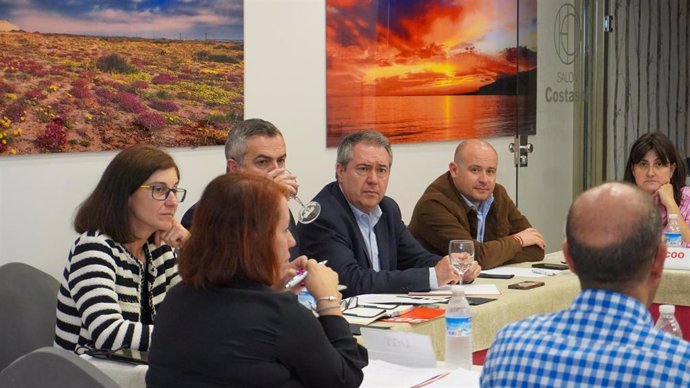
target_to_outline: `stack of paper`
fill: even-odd
[[[480,295],[484,296],[489,295],[500,295],[500,292],[495,284],[471,284],[469,285],[464,285],[465,293],[466,296],[475,296]],[[409,295],[414,296],[452,296],[451,286],[447,285],[427,292],[410,292]]]
[[[399,365],[379,360],[369,360],[368,366],[364,368],[364,379],[360,387],[372,388],[395,387],[433,387],[437,388],[444,387],[479,387],[479,380],[480,372],[475,370],[457,369],[452,372],[444,369],[436,368],[419,368]]]

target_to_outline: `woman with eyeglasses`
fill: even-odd
[[[136,145],[122,151],[110,162],[92,193],[79,207],[74,222],[74,229],[80,234],[70,250],[57,298],[57,316],[55,342],[57,346],[74,351],[81,347],[108,350],[123,348],[142,350],[148,349],[157,311],[168,290],[179,281],[174,248],[180,248],[190,236],[174,217],[178,204],[184,200],[187,191],[178,187],[179,170],[171,156],[158,148],[148,145]]]
[[[341,294],[337,291],[338,277],[334,270],[302,256],[289,263],[289,248],[296,244],[289,230],[288,189],[266,177],[237,173],[218,176],[206,188],[197,206],[191,228],[194,232],[180,256],[179,269],[182,281],[170,291],[159,313],[148,357],[149,365],[146,380],[148,388],[208,387],[359,387],[363,378],[362,368],[369,362],[366,349],[357,344],[340,309]],[[312,311],[300,305],[295,294],[286,289],[286,284],[297,269],[307,269],[305,285],[315,299],[317,319]]]
[[[669,214],[677,214],[684,247],[690,246],[690,199],[690,187],[685,185],[686,177],[686,165],[674,145],[666,135],[657,132],[642,135],[632,145],[625,171],[624,180],[630,182],[635,183],[638,187],[652,195],[658,206],[664,227],[665,229]]]

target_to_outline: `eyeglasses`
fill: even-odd
[[[152,184],[143,184],[139,188],[150,189],[152,194],[152,198],[156,200],[163,201],[167,199],[171,192],[174,193],[179,203],[183,202],[186,197],[187,190],[179,188],[168,188],[167,185],[160,183],[154,183]]]
[[[346,299],[342,299],[340,303],[341,306],[341,310],[346,310],[354,308],[358,306],[358,298],[355,296]]]

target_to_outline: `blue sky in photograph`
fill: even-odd
[[[60,33],[84,35],[141,37],[146,38],[193,39],[243,40],[243,0],[127,0],[123,1],[99,0],[0,0],[0,19],[6,19],[26,32]]]

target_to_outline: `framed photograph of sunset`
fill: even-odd
[[[534,135],[536,128],[537,9],[535,0],[326,0],[327,108],[327,147],[336,146],[345,134],[365,129],[375,129],[386,135],[394,143],[428,142],[483,137],[513,136],[517,133]]]
[[[244,117],[244,69],[243,0],[190,2],[186,0],[91,2],[59,0],[0,1],[0,148],[0,156],[46,153],[118,150],[139,142],[164,147],[191,147],[223,144],[231,125]]]

